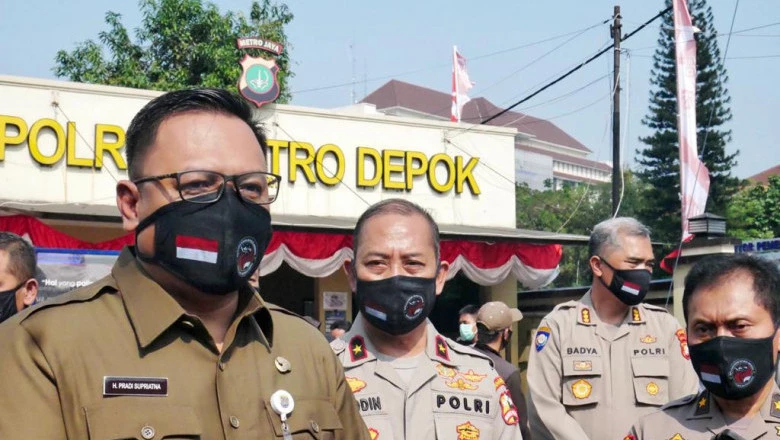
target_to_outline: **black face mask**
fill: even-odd
[[[604,285],[622,302],[627,305],[637,305],[643,300],[648,292],[652,274],[645,269],[619,270],[610,265],[603,257],[599,257],[603,263],[613,271],[613,276],[610,284],[606,285],[601,277],[599,278]]]
[[[154,255],[145,257],[138,250],[138,258],[148,263],[158,265],[200,291],[217,295],[225,294],[237,290],[240,285],[246,284],[248,279],[258,267],[271,238],[272,233],[270,213],[262,206],[242,201],[234,190],[226,188],[220,199],[213,203],[204,204],[181,200],[165,205],[140,222],[136,231],[136,244],[138,234],[150,225],[155,224]]]
[[[773,361],[773,336],[759,339],[748,339],[720,336],[699,344],[689,345],[690,356],[693,367],[704,385],[712,394],[730,400],[736,400],[751,396],[758,392],[772,377],[775,370],[775,365]]]
[[[393,335],[402,335],[408,333],[420,325],[428,317],[434,306],[436,289],[435,278],[429,278],[402,276],[396,276],[376,281],[369,281],[357,280],[357,300],[361,313],[371,325],[384,332]]]
[[[0,323],[8,319],[12,316],[18,312],[16,306],[16,293],[26,282],[26,281],[19,284],[19,285],[12,289],[0,292]]]

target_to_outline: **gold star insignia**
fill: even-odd
[[[774,406],[775,409],[780,411],[780,400],[778,400],[773,402]]]
[[[362,352],[362,348],[359,344],[355,344],[352,350],[355,356],[361,353]]]
[[[443,352],[442,353],[446,351],[446,346],[445,348],[444,344],[439,343],[441,344],[438,344],[438,348],[439,352]]]
[[[776,434],[779,438],[780,436],[780,426],[775,426],[776,432]]]
[[[706,397],[702,397],[698,402],[698,406],[701,408],[705,407],[705,406],[707,402]]]

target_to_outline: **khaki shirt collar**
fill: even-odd
[[[720,426],[726,426],[721,412],[716,402],[712,400],[709,391],[703,389],[699,394],[694,401],[687,418],[688,420],[695,419],[712,419],[711,427]],[[771,393],[762,406],[760,412],[761,418],[767,421],[775,423],[780,423],[780,390],[777,384],[773,382],[773,388]]]
[[[588,290],[578,303],[577,312],[577,323],[583,325],[595,325],[599,320],[593,304],[591,290]],[[641,302],[639,305],[629,307],[629,312],[624,321],[624,323],[633,324],[643,324],[647,322],[645,318],[646,312]]]
[[[112,275],[115,280],[140,346],[144,349],[172,325],[180,320],[189,320],[185,311],[171,295],[167,292],[143,270],[136,259],[133,247],[124,247],[112,269]],[[231,327],[235,327],[235,322],[266,307],[259,295],[247,286],[239,291],[240,299],[238,312]],[[268,319],[268,322],[261,322],[260,326],[270,330],[270,313],[257,313],[260,319]]]

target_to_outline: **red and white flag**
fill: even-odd
[[[623,285],[621,289],[621,290],[634,296],[639,295],[641,288],[640,286],[634,283],[632,283],[628,281],[624,281]]]
[[[215,264],[217,263],[218,249],[219,243],[215,240],[211,240],[203,238],[190,236],[176,236],[176,257],[180,259],[185,259]]]
[[[697,148],[696,103],[696,44],[694,34],[698,29],[692,25],[691,17],[687,8],[686,0],[673,0],[677,85],[678,115],[678,129],[680,152],[681,202],[682,231],[684,240],[690,236],[688,224],[688,218],[704,213],[708,194],[710,182],[708,170],[698,157]]]
[[[456,45],[453,48],[452,90],[452,99],[451,122],[460,122],[463,107],[470,99],[467,94],[474,84],[469,78],[466,66],[466,59],[458,53]]]

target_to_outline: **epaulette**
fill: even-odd
[[[670,313],[666,308],[646,303],[642,303],[642,306],[648,310],[656,311],[657,312]]]
[[[346,341],[342,339],[333,339],[335,340],[331,341],[329,345],[336,355],[339,355],[346,349],[347,345]]]
[[[55,307],[63,306],[68,304],[81,303],[90,301],[105,293],[110,292],[112,293],[117,291],[113,277],[109,275],[93,283],[62,294],[26,309],[21,312],[22,316],[20,322],[43,310]]]
[[[280,312],[284,314],[296,317],[303,320],[304,318],[300,315],[285,308],[275,304],[268,302],[264,302],[265,307],[269,309],[270,310]]]
[[[451,350],[459,354],[468,356],[475,357],[486,360],[492,365],[491,359],[486,355],[482,353],[471,347],[457,343],[449,338],[443,337],[446,342]]]
[[[698,392],[697,394],[691,394],[686,396],[669,402],[661,406],[660,410],[663,410],[687,405],[696,400],[699,396]]]
[[[576,308],[579,303],[578,301],[572,300],[557,305],[554,307],[553,312],[559,310],[574,308]]]

